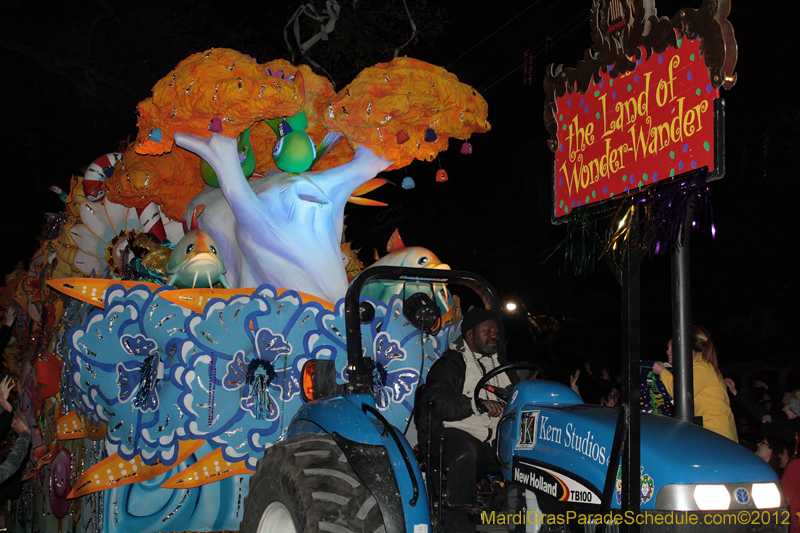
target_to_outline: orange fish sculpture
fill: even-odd
[[[230,288],[225,276],[227,271],[218,246],[212,237],[206,232],[197,227],[197,213],[202,211],[196,208],[192,218],[192,228],[176,245],[170,256],[167,266],[168,279],[167,284],[180,288],[213,288],[217,282],[224,288]]]
[[[442,263],[436,255],[429,249],[415,246],[411,247],[405,246],[396,228],[387,244],[387,254],[368,267],[379,266],[396,266],[433,269],[450,269],[449,265]],[[401,293],[405,284],[401,282],[374,280],[366,283],[361,293],[379,301],[388,302],[391,297]],[[443,314],[448,311],[447,301],[449,296],[445,287],[440,284],[433,284],[432,288],[438,305]],[[413,292],[423,291],[430,295],[431,289],[423,286],[414,288]]]

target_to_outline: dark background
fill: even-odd
[[[492,131],[472,137],[474,155],[461,156],[457,139],[434,163],[419,163],[383,176],[399,184],[404,176],[412,176],[417,184],[413,191],[387,185],[369,196],[389,202],[390,208],[348,207],[347,237],[368,264],[376,247],[382,254],[391,232],[398,227],[405,244],[428,247],[453,268],[476,271],[494,283],[504,297],[524,303],[528,312],[554,327],[553,335],[530,335],[519,317],[507,320],[512,349],[554,361],[565,375],[584,360],[615,368],[620,356],[620,287],[603,263],[588,275],[573,276],[558,258],[543,261],[565,236],[565,227],[550,225],[551,154],[542,120],[544,68],[551,63],[574,66],[591,44],[588,19],[590,0],[515,2],[422,2],[407,0],[418,36],[400,53],[444,66],[487,98]],[[299,2],[239,2],[227,4],[178,0],[166,2],[88,0],[58,3],[25,0],[0,4],[2,127],[0,131],[3,193],[0,211],[0,264],[5,274],[34,253],[45,213],[63,208],[48,186],[69,187],[69,179],[100,155],[117,150],[120,142],[135,136],[135,104],[150,96],[150,88],[186,56],[213,47],[231,47],[264,61],[281,57],[291,60],[282,33]],[[730,17],[739,47],[738,84],[721,95],[727,100],[727,175],[711,186],[717,237],[712,240],[706,231],[692,236],[692,271],[693,321],[708,326],[717,342],[723,369],[758,371],[793,363],[797,356],[797,200],[798,105],[796,95],[796,29],[800,9],[795,2],[733,2]],[[333,35],[308,51],[340,90],[363,68],[390,58],[412,33],[402,0],[339,0],[342,10]],[[645,360],[662,356],[671,330],[669,259],[649,256],[642,266],[642,355]],[[671,17],[680,7],[700,7],[697,0],[657,2],[658,15]],[[523,55],[527,49],[534,56],[532,85],[523,85]],[[440,165],[449,172],[450,181],[438,184],[433,178]],[[305,27],[306,39],[317,30]]]

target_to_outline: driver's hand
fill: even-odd
[[[483,399],[479,400],[490,417],[498,417],[502,416],[505,405],[501,402],[496,401],[492,400],[487,400]]]

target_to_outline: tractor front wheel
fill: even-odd
[[[244,502],[244,513],[240,528],[242,533],[287,533],[298,532],[321,533],[327,532],[346,533],[383,533],[384,522],[376,499],[354,472],[342,451],[328,434],[303,434],[278,443],[266,449],[263,459],[258,460],[256,473],[251,477],[249,493]]]

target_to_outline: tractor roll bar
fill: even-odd
[[[345,321],[348,358],[349,393],[372,393],[372,379],[371,372],[366,376],[363,356],[359,314],[360,297],[363,286],[369,281],[378,280],[390,280],[404,282],[444,283],[461,285],[472,289],[482,300],[486,308],[497,312],[500,305],[500,300],[496,291],[484,278],[476,274],[464,271],[382,266],[377,266],[366,269],[354,279],[348,288],[345,298]],[[505,360],[505,340],[503,324],[498,312],[498,321],[500,342],[499,356]]]

